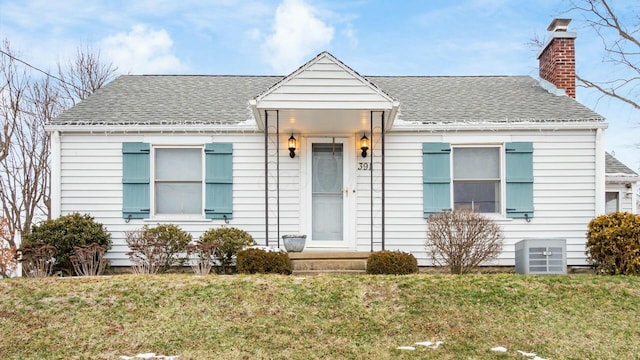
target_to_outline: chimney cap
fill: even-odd
[[[548,27],[547,31],[559,32],[557,31],[567,31],[569,23],[573,20],[565,18],[564,18],[555,18]]]

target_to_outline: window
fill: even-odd
[[[184,215],[196,216],[204,214],[205,219],[231,219],[233,215],[233,147],[231,143],[208,143],[203,146],[179,147],[158,146],[154,148],[152,155],[150,143],[136,142],[125,142],[122,146],[122,207],[123,219],[147,219],[153,213],[161,216]],[[153,212],[150,207],[153,192]]]
[[[165,215],[170,214],[202,214],[203,210],[202,205],[203,178],[202,173],[202,148],[156,148],[154,151],[155,155],[154,168],[155,172],[154,183],[155,214]]]
[[[605,197],[605,211],[607,214],[619,211],[619,192],[606,192]]]
[[[497,213],[501,212],[500,191],[501,185],[500,164],[500,155],[499,148],[495,147],[453,147],[453,187],[454,209],[470,209],[477,212],[488,213]]]
[[[503,213],[510,218],[522,218],[528,221],[534,216],[533,195],[533,142],[508,142],[502,146],[470,146],[458,145],[453,147],[448,143],[432,142],[423,144],[423,206],[424,216],[454,209],[466,208],[485,213]]]

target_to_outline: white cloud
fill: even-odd
[[[356,34],[356,30],[354,29],[353,25],[349,23],[346,28],[342,30],[342,33],[344,37],[348,40],[349,44],[352,48],[356,48],[358,45],[358,39]]]
[[[186,67],[173,53],[173,42],[168,32],[163,29],[157,30],[149,29],[143,25],[135,25],[129,33],[119,33],[109,36],[101,41],[102,52],[117,66],[120,71],[133,74],[147,74],[174,73],[183,71]]]
[[[284,0],[278,7],[276,11],[273,33],[269,35],[263,48],[268,61],[275,71],[285,74],[291,72],[303,63],[307,57],[323,50],[328,46],[333,37],[334,29],[325,23],[317,17],[317,11],[310,5],[301,0]]]

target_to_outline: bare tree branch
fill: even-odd
[[[629,77],[604,80],[589,79],[580,75],[575,76],[581,86],[595,89],[605,95],[624,102],[632,106],[636,109],[640,109],[640,96],[638,90],[640,86],[640,37],[636,36],[640,33],[640,17],[636,16],[635,23],[631,23],[631,17],[621,18],[621,14],[614,9],[608,0],[574,0],[571,11],[581,12],[586,23],[601,39],[605,55],[602,62],[611,64],[611,70],[619,70]]]
[[[595,88],[597,90],[608,96],[612,97],[619,100],[629,104],[640,111],[640,104],[629,99],[616,93],[616,89],[614,88],[605,89],[596,83],[590,81],[582,78],[578,75],[576,75],[576,79],[581,82],[587,87]]]
[[[79,49],[75,61],[68,64],[68,69],[58,64],[59,77],[52,76],[42,70],[36,69],[13,55],[9,42],[5,40],[1,45],[0,72],[0,127],[2,131],[0,139],[0,205],[2,209],[2,217],[6,218],[7,240],[10,246],[15,249],[14,235],[19,230],[27,235],[36,221],[50,218],[51,211],[50,174],[50,135],[45,130],[45,125],[57,116],[65,109],[84,99],[114,78],[115,70],[111,64],[103,64],[99,58],[99,54]],[[32,70],[37,70],[48,76],[31,77]]]
[[[88,46],[83,49],[79,47],[76,52],[76,58],[64,65],[58,62],[58,76],[61,80],[60,87],[67,100],[73,105],[86,98],[107,83],[114,79],[117,68],[111,63],[106,63],[101,60],[100,55],[100,51],[95,51]]]

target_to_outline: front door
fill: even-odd
[[[309,228],[308,247],[344,249],[351,247],[349,232],[350,226],[349,216],[350,210],[349,191],[349,182],[351,177],[349,169],[349,138],[309,138],[307,144],[308,184],[307,197],[310,201]]]

